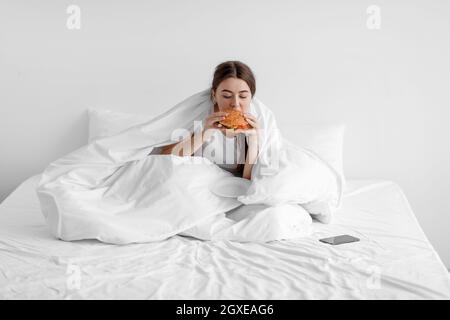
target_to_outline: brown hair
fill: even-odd
[[[213,89],[215,92],[222,81],[232,77],[233,78],[241,79],[245,81],[249,87],[251,92],[251,96],[253,97],[255,93],[256,89],[256,83],[254,75],[251,69],[245,64],[239,61],[226,61],[216,66],[213,78],[211,92],[211,100],[213,97]]]

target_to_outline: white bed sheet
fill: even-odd
[[[371,180],[348,180],[342,208],[336,213],[334,222],[329,225],[314,222],[312,236],[293,240],[264,243],[241,243],[226,241],[210,242],[179,236],[155,243],[123,245],[111,245],[92,240],[66,242],[55,239],[50,235],[41,213],[35,189],[40,175],[35,175],[23,182],[0,206],[0,299],[450,299],[450,277],[441,260],[421,229],[402,190],[394,182]],[[350,234],[361,238],[360,242],[335,246],[320,243],[318,239],[341,234]]]

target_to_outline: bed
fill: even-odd
[[[313,233],[309,237],[265,243],[244,243],[225,241],[209,242],[181,236],[175,236],[161,242],[125,245],[112,245],[93,240],[66,242],[51,237],[44,220],[35,191],[40,174],[28,178],[0,204],[0,299],[450,299],[450,276],[444,265],[422,230],[401,188],[395,182],[380,180],[348,180],[342,206],[336,214],[333,224],[313,223]],[[319,242],[318,239],[341,234],[352,234],[362,241],[335,246]]]

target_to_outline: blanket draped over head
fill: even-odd
[[[151,153],[159,147],[174,143],[174,133],[182,129],[189,133],[200,132],[203,124],[211,108],[210,88],[189,97],[165,112],[142,124],[134,126],[112,136],[100,138],[49,164],[42,174],[36,190],[42,210],[51,233],[57,238],[67,241],[86,239],[97,239],[104,242],[118,244],[159,241],[175,235],[190,236],[206,240],[265,241],[293,238],[308,235],[312,224],[311,216],[324,223],[329,223],[335,210],[341,206],[342,180],[337,171],[311,151],[293,144],[281,136],[272,112],[254,96],[249,110],[259,121],[261,128],[258,134],[259,154],[251,173],[251,183],[247,193],[236,198],[220,197],[209,190],[211,186],[232,175],[208,159],[200,156],[180,156]]]

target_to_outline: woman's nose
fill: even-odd
[[[240,107],[239,101],[238,97],[234,97],[236,98],[232,99],[231,105],[234,109],[235,108],[239,109]]]

